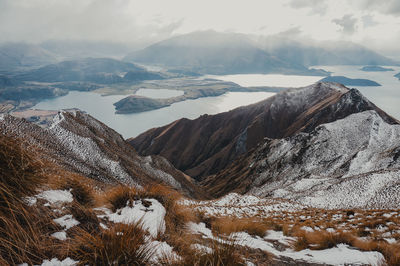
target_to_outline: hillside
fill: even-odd
[[[355,89],[350,90],[341,85],[332,83],[317,83],[307,87],[283,91],[270,98],[255,104],[212,116],[204,115],[195,120],[181,119],[163,127],[152,129],[129,141],[141,155],[157,154],[165,157],[176,167],[191,176],[200,180],[208,175],[216,174],[230,164],[234,159],[256,147],[266,137],[275,139],[287,137],[300,132],[309,132],[321,124],[335,121],[351,114],[369,110],[376,110],[388,123],[397,123],[394,119],[387,115],[364,97]]]
[[[320,42],[307,40],[306,41],[288,37],[277,34],[270,36],[257,38],[256,41],[257,46],[271,54],[277,57],[290,62],[307,66],[334,65],[398,65],[398,62],[377,53],[361,45],[349,42],[333,41],[324,41]]]
[[[391,68],[387,68],[375,65],[370,65],[372,66],[365,66],[360,69],[360,70],[368,72],[380,72],[393,71],[395,70]]]
[[[338,83],[342,84],[346,86],[381,86],[380,84],[372,80],[364,79],[353,79],[342,76],[329,76],[320,80],[322,82],[331,82]]]
[[[144,74],[148,73],[143,68],[139,67],[134,64],[108,58],[87,58],[78,60],[64,61],[56,64],[52,64],[18,75],[17,78],[24,81],[51,82],[85,81],[99,83],[115,83],[122,82],[126,73],[133,73],[139,71]]]
[[[56,55],[37,45],[30,44],[24,43],[4,43],[0,45],[0,71],[10,71],[18,69],[37,67],[52,63],[57,62],[57,57]]]
[[[77,110],[51,111],[32,110],[0,116],[0,251],[0,264],[65,265],[227,265],[299,265],[312,266],[335,265],[399,265],[400,213],[399,208],[400,124],[371,103],[356,90],[332,83],[317,83],[307,87],[284,91],[265,101],[213,116],[203,116],[196,120],[180,120],[164,128],[149,131],[162,130],[152,144],[162,145],[156,141],[172,139],[179,143],[190,137],[204,137],[191,140],[197,150],[203,145],[207,148],[216,144],[235,145],[232,161],[216,174],[204,177],[200,185],[160,156],[154,155],[142,157],[119,134],[90,116]],[[212,128],[216,128],[207,145],[205,135]],[[220,199],[207,200],[209,192]],[[272,138],[264,137],[266,131]],[[234,131],[237,125],[244,127]],[[185,152],[196,150],[191,147]]]
[[[217,175],[209,178],[204,184],[215,195],[222,195],[230,191],[234,191],[256,195],[291,199],[310,206],[324,208],[380,208],[384,206],[388,208],[397,208],[400,203],[398,196],[399,177],[400,126],[396,124],[388,124],[374,110],[370,110],[348,116],[334,122],[321,125],[308,133],[300,133],[285,139],[267,139],[254,150]]]
[[[202,31],[179,36],[151,45],[145,49],[134,52],[126,56],[124,60],[132,62],[136,62],[148,64],[159,64],[171,68],[176,68],[206,74],[226,74],[249,73],[274,73],[297,74],[309,74],[322,75],[327,74],[321,71],[311,71],[303,65],[283,60],[283,59],[270,54],[259,48],[244,35],[224,33],[219,33],[212,31]]]
[[[189,177],[177,170],[167,161],[163,158],[156,156],[140,157],[118,133],[86,114],[75,110],[70,111],[56,112],[49,111],[35,112],[29,111],[18,113],[19,118],[8,115],[3,115],[0,121],[0,130],[3,135],[15,138],[22,138],[26,141],[40,148],[43,157],[58,164],[62,167],[90,178],[103,182],[113,184],[123,184],[141,186],[152,183],[164,183],[170,186],[183,191],[188,195],[196,197],[202,196],[200,190],[196,187]],[[37,122],[36,124],[29,122],[24,118]]]
[[[139,62],[152,65],[160,65],[173,69],[183,69],[204,74],[227,74],[270,73],[312,75],[327,75],[326,71],[312,69],[308,67],[323,65],[397,65],[398,63],[367,48],[350,42],[322,42],[302,41],[278,35],[274,35],[266,37],[210,31],[199,31],[178,36],[156,43],[145,48],[127,55],[124,60],[131,62]]]

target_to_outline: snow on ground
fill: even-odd
[[[171,186],[176,189],[182,189],[181,185],[174,177],[167,173],[159,169],[155,168],[152,166],[153,160],[151,156],[148,156],[144,157],[142,162],[140,165],[144,170],[151,173],[160,180]],[[161,158],[163,159],[169,164],[166,160],[167,159]]]
[[[282,231],[267,230],[266,233],[266,235],[264,237],[265,240],[275,240],[284,245],[288,246],[297,239],[293,237],[284,236]]]
[[[343,208],[361,208],[365,207],[370,208],[381,208],[383,205],[386,208],[398,208],[400,201],[400,185],[398,182],[400,174],[400,171],[390,171],[388,172],[376,173],[355,178],[347,178],[343,180],[338,184],[331,186],[327,189],[323,191],[316,191],[301,199],[298,200],[304,204],[319,208],[326,208],[330,209]]]
[[[371,110],[350,115],[343,119],[321,125],[310,133],[300,133],[289,138],[267,142],[257,150],[260,159],[252,163],[256,173],[249,194],[259,196],[272,196],[276,198],[283,198],[313,207],[328,208],[356,208],[360,207],[381,208],[397,208],[400,203],[400,183],[397,179],[400,175],[400,162],[396,155],[400,148],[400,125],[391,125],[384,121],[376,111]]]
[[[50,125],[50,129],[51,129],[55,128],[58,124],[64,120],[65,118],[63,114],[63,112],[58,112],[58,114],[54,116],[52,124]]]
[[[154,253],[154,254],[151,259],[151,262],[156,264],[158,263],[160,259],[167,258],[173,261],[178,261],[182,259],[181,257],[174,252],[172,247],[168,244],[165,242],[156,241],[152,241],[150,244],[151,249]]]
[[[52,204],[67,203],[72,202],[73,200],[73,196],[69,190],[46,190],[48,191],[44,191],[34,197],[38,199],[43,199],[47,201]]]
[[[192,244],[191,247],[192,249],[197,251],[201,253],[206,253],[210,254],[213,253],[213,249],[210,248],[206,246],[199,244]]]
[[[65,150],[72,152],[75,156],[84,162],[94,167],[99,167],[103,169],[107,169],[110,174],[118,180],[126,184],[137,185],[118,162],[110,159],[102,152],[97,144],[91,138],[85,137],[80,136],[69,131],[65,129],[58,124],[55,125],[48,129],[59,139],[61,145],[63,145]],[[90,173],[90,170],[86,169],[80,169],[85,172],[85,171]]]
[[[105,215],[99,215],[100,218],[106,218],[110,221],[117,223],[123,223],[128,224],[137,223],[141,223],[144,229],[148,231],[153,237],[157,237],[158,233],[164,233],[165,229],[165,222],[164,218],[166,213],[166,211],[163,205],[155,199],[140,199],[132,202],[132,205],[129,201],[126,207],[116,210],[116,212],[112,213],[108,210]],[[106,209],[102,208],[103,212]]]
[[[263,216],[267,216],[271,214],[276,214],[284,212],[293,212],[298,211],[304,208],[304,206],[298,203],[294,203],[289,201],[276,199],[264,198],[260,198],[250,195],[240,195],[236,193],[231,193],[219,199],[210,201],[181,200],[182,205],[190,206],[196,210],[204,213],[209,216],[235,216],[240,218],[243,217],[251,217],[260,215]]]
[[[284,236],[281,232],[267,231],[267,235],[264,239],[257,236],[251,236],[245,232],[239,232],[231,234],[229,238],[230,239],[239,245],[255,249],[260,249],[270,253],[277,257],[285,257],[300,261],[311,263],[316,263],[334,265],[374,265],[378,266],[384,264],[385,260],[382,254],[376,251],[366,252],[355,249],[344,244],[339,244],[335,247],[323,250],[307,250],[295,251],[289,247],[282,251],[277,250],[269,240],[275,240],[281,243],[286,244],[294,240],[294,238]],[[205,238],[215,240],[225,244],[227,240],[218,237],[214,237],[210,229],[206,228],[205,223],[194,224],[196,223],[188,223],[188,228],[192,233],[201,235]]]
[[[51,236],[55,238],[63,241],[67,239],[67,236],[65,231],[59,231],[61,232],[56,232],[51,235]]]
[[[81,223],[75,219],[74,219],[72,215],[68,214],[56,219],[54,219],[54,223],[55,222],[66,229],[67,230],[72,227],[77,225]]]
[[[73,266],[78,264],[79,262],[72,259],[68,257],[68,258],[65,259],[61,261],[59,259],[55,258],[51,259],[50,261],[45,259],[41,265],[42,266]]]

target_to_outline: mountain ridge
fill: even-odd
[[[174,165],[191,176],[200,180],[205,176],[214,174],[221,170],[242,154],[257,146],[257,144],[265,138],[284,138],[301,131],[308,132],[320,124],[331,122],[355,112],[374,109],[390,123],[398,123],[395,119],[389,116],[364,97],[355,89],[350,90],[341,85],[332,83],[317,83],[307,87],[292,89],[281,92],[272,97],[258,103],[212,116],[204,115],[195,120],[181,119],[163,127],[152,129],[132,139],[127,139],[141,155],[158,154],[167,158]]]
[[[200,189],[195,186],[191,178],[176,169],[166,160],[158,156],[150,156],[144,157],[138,156],[135,150],[123,139],[121,135],[89,115],[77,110],[69,110],[57,112],[48,111],[35,124],[24,119],[8,115],[2,115],[0,122],[0,130],[3,135],[13,138],[21,138],[40,149],[43,157],[69,170],[102,182],[114,184],[122,183],[127,185],[142,186],[152,183],[162,183],[185,192],[188,196],[200,197],[204,196]]]

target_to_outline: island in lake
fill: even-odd
[[[329,76],[319,81],[324,82],[331,82],[340,83],[346,86],[380,86],[382,85],[374,81],[366,79],[353,79],[342,76]]]
[[[118,94],[131,94],[114,104],[117,114],[121,114],[138,113],[163,108],[175,103],[191,99],[195,99],[205,97],[214,97],[219,96],[228,92],[279,92],[285,88],[279,87],[243,87],[235,83],[212,79],[187,79],[181,78],[177,79],[158,81],[147,81],[136,85],[132,85],[127,91],[120,90]],[[150,98],[133,94],[139,89],[150,89],[154,90],[159,89],[167,89],[183,91],[183,94],[175,97],[165,98]],[[109,95],[115,93],[115,90],[108,91],[107,89],[97,91],[105,94],[109,93]]]
[[[360,69],[361,70],[367,72],[382,72],[389,71],[393,71],[395,70],[391,68],[387,68],[375,65],[368,65],[370,66],[365,66]]]

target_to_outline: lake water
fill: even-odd
[[[238,74],[236,75],[223,75],[219,76],[215,75],[207,75],[206,78],[212,78],[227,81],[231,81],[241,86],[247,87],[256,86],[261,86],[284,87],[300,87],[309,85],[314,83],[320,80],[325,77],[319,76],[305,76],[293,75],[271,74]]]
[[[115,110],[112,104],[127,96],[102,96],[96,93],[90,92],[71,91],[70,93],[64,96],[43,101],[32,108],[37,109],[52,110],[72,108],[78,108],[88,113],[112,128],[124,136],[125,138],[134,137],[151,128],[162,126],[181,118],[185,117],[190,119],[194,119],[203,114],[214,114],[230,110],[240,106],[257,102],[272,96],[275,93],[263,92],[229,92],[223,95],[215,97],[207,97],[175,103],[167,107],[151,111],[133,114],[115,114]]]
[[[154,98],[163,99],[175,97],[180,96],[184,94],[184,92],[179,90],[161,89],[139,89],[136,93],[136,95],[142,96],[150,98]]]
[[[176,103],[164,108],[135,114],[116,114],[113,104],[126,96],[102,96],[98,93],[73,91],[65,96],[40,102],[34,108],[38,109],[51,110],[70,108],[78,108],[87,112],[120,133],[126,138],[135,136],[151,128],[162,126],[184,117],[193,119],[203,114],[214,114],[230,110],[240,106],[251,104],[272,96],[275,93],[261,92],[232,92],[216,97],[208,97]],[[340,75],[352,78],[363,78],[373,80],[381,84],[381,87],[357,87],[362,93],[383,110],[400,120],[400,81],[392,76],[400,71],[400,67],[391,67],[396,71],[384,72],[366,72],[359,70],[362,66],[315,66],[333,72],[333,75]],[[321,79],[322,77],[309,76],[275,75],[228,75],[226,76],[207,76],[202,78],[212,77],[235,82],[243,86],[275,86],[294,87],[307,86]],[[162,94],[158,94],[159,90],[146,89],[138,92],[144,96],[157,98],[164,97],[173,97],[182,91],[166,90]]]
[[[332,75],[339,76],[345,76],[349,78],[359,78],[372,80],[377,82],[383,86],[373,87],[350,86],[348,87],[356,88],[365,96],[376,105],[395,118],[400,120],[400,81],[393,76],[400,72],[400,67],[394,66],[384,66],[395,70],[396,71],[376,72],[366,72],[360,70],[361,66],[313,66],[313,68],[321,68],[327,71],[333,72]]]

